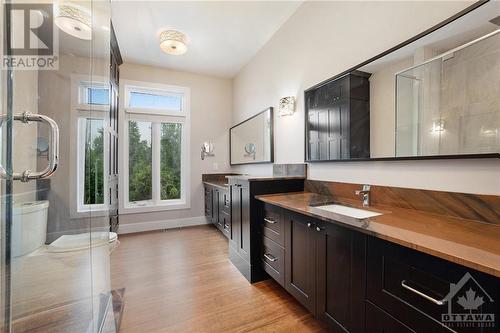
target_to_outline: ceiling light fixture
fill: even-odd
[[[55,17],[55,24],[63,31],[74,37],[85,40],[91,40],[92,38],[91,18],[89,13],[82,9],[73,5],[64,4],[57,7],[57,13]]]
[[[174,30],[167,30],[160,33],[160,47],[165,53],[173,55],[179,55],[184,54],[187,50],[187,40],[186,35],[178,31]]]

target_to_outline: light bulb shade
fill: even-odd
[[[174,30],[163,31],[160,35],[160,47],[165,53],[173,55],[179,55],[184,54],[187,50],[187,40],[186,36],[182,33],[178,31]]]
[[[78,8],[71,5],[60,5],[57,9],[57,14],[55,18],[55,24],[63,31],[74,37],[85,40],[92,40],[92,35],[91,20],[90,15],[83,10]]]

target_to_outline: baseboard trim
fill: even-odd
[[[165,220],[145,222],[131,223],[124,224],[120,224],[118,230],[118,234],[125,234],[142,232],[146,231],[150,231],[168,229],[191,226],[210,224],[209,220],[204,216],[199,216],[197,217]]]

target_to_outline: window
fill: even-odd
[[[131,113],[140,113],[164,115],[185,116],[186,112],[185,93],[185,88],[172,86],[165,87],[164,89],[154,88],[147,88],[140,86],[128,85],[125,89],[125,102],[126,112]]]
[[[96,110],[96,107],[102,107],[97,109],[100,110],[105,111],[109,106],[110,93],[109,86],[103,83],[99,83],[91,82],[81,81],[78,88],[79,94],[78,100],[79,108],[89,110],[91,109]]]
[[[87,102],[88,104],[97,105],[109,105],[109,89],[105,88],[100,88],[90,87],[88,88],[87,89]]]
[[[126,189],[121,209],[130,212],[188,208],[189,142],[189,88],[167,86],[135,82],[124,84],[125,96],[125,105],[121,119],[125,134],[123,152],[123,164],[127,169],[122,175],[122,188]]]
[[[80,187],[80,211],[90,209],[92,205],[105,205],[104,192],[105,179],[104,130],[104,119],[79,118],[79,129],[78,133],[80,138],[79,146],[80,156],[80,168],[84,169],[80,171],[82,183]]]
[[[182,96],[176,95],[160,95],[148,93],[133,91],[130,95],[129,107],[134,108],[157,109],[162,109],[176,111],[181,111],[182,105]]]
[[[77,173],[69,181],[73,190],[71,196],[71,214],[75,217],[81,217],[91,212],[98,212],[103,215],[109,210],[108,186],[109,160],[108,156],[109,148],[109,135],[110,131],[109,122],[109,87],[104,81],[98,82],[88,82],[88,77],[75,75],[72,79],[72,113],[71,117],[73,126],[72,130],[75,135],[70,144],[76,148],[71,150],[72,170]]]
[[[152,200],[152,144],[151,140],[152,136],[152,123],[150,122],[129,121],[128,127],[129,145],[129,174],[129,200],[135,202],[139,201]]]

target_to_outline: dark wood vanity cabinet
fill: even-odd
[[[262,238],[260,238],[263,212],[259,208],[261,202],[255,199],[255,195],[304,191],[304,179],[296,177],[280,178],[250,178],[243,176],[234,176],[228,177],[230,190],[231,214],[231,220],[232,228],[229,243],[229,257],[231,261],[245,277],[249,281],[253,283],[261,280],[267,277],[264,271],[264,266],[261,259],[264,258]],[[279,251],[273,253],[275,254],[267,255],[269,266],[279,270],[280,259],[275,260],[276,256],[279,256]],[[267,243],[270,249],[279,250],[279,246],[274,248],[275,243]]]
[[[318,87],[305,92],[306,161],[321,161],[345,159],[361,159],[370,157],[370,118],[369,95],[369,79],[370,74],[359,71],[355,71],[347,75]]]
[[[498,278],[383,240],[365,234],[333,222],[324,221],[261,202],[260,252],[262,268],[313,314],[324,321],[332,332],[371,332],[375,333],[426,332],[498,332],[498,319],[500,315],[500,307],[495,302],[500,299],[500,283]],[[473,313],[492,314],[496,321],[479,328],[475,327],[454,326],[450,328],[442,324],[442,316],[449,311],[463,313],[465,309],[458,303],[459,297],[465,297],[459,302],[472,301],[479,296],[484,303]],[[449,298],[451,285],[458,286],[456,294]],[[476,294],[467,296],[468,290],[473,290]],[[490,297],[494,302],[487,302]]]
[[[222,187],[207,185],[206,183],[204,187],[205,189],[205,215],[226,237],[230,238],[230,233],[231,227],[229,190]]]
[[[261,217],[262,263],[264,270],[287,290],[292,295],[312,313],[326,322],[332,332],[364,332],[365,284],[365,262],[366,236],[360,233],[306,216],[278,208],[267,204],[263,204]],[[284,233],[284,243],[280,246],[280,234],[282,229]],[[284,253],[284,268],[279,262],[281,257],[280,253]],[[270,257],[273,262],[269,262]]]

